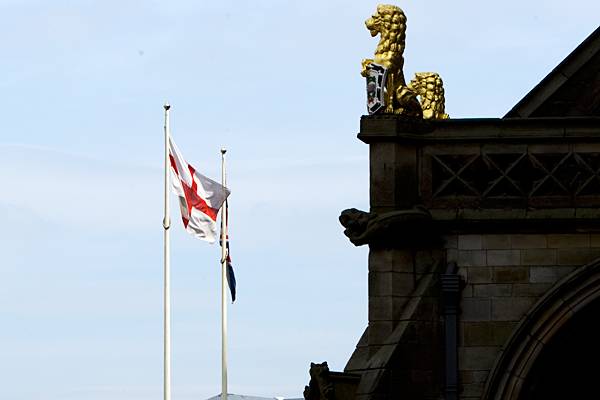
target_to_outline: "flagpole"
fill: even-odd
[[[164,135],[165,133],[165,157],[164,161],[165,165],[164,176],[164,216],[163,220],[164,236],[164,345],[164,364],[163,368],[164,374],[163,380],[164,400],[171,400],[171,338],[170,331],[171,325],[170,306],[170,253],[169,230],[170,226],[169,205],[169,187],[170,183],[169,174],[169,136],[170,138],[169,115],[170,106],[167,102],[164,106],[165,114]]]
[[[221,210],[221,247],[222,251],[221,260],[221,287],[222,291],[221,295],[222,333],[222,385],[221,400],[227,400],[228,396],[227,385],[227,318],[226,285],[227,243],[227,218],[226,201]],[[222,186],[226,188],[225,155],[227,149],[223,148],[221,149],[222,173]]]

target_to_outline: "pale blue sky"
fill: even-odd
[[[2,120],[0,135],[0,217],[4,224],[0,237],[2,253],[0,296],[0,398],[15,400],[129,400],[162,398],[162,103],[171,101],[173,135],[186,158],[206,175],[219,178],[219,147],[228,146],[232,253],[238,281],[238,300],[230,309],[230,391],[243,394],[301,396],[310,362],[328,360],[333,370],[342,370],[367,322],[367,249],[351,246],[337,220],[340,210],[351,207],[368,209],[368,147],[356,139],[360,115],[365,112],[364,80],[359,75],[361,59],[371,55],[377,43],[363,26],[378,2],[366,1],[68,1],[0,0],[0,80]],[[445,81],[447,110],[452,117],[500,117],[599,25],[600,3],[594,0],[487,2],[464,1],[400,2],[408,17],[405,73],[409,78],[416,71],[437,70]],[[220,391],[219,249],[188,236],[178,224],[173,231],[173,399],[206,399]]]

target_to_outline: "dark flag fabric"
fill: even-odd
[[[231,295],[232,303],[235,302],[236,296],[236,280],[231,260],[230,253],[229,237],[227,234],[226,243],[226,276]],[[228,204],[225,200],[224,208],[226,215],[227,224],[229,223]],[[220,241],[220,245],[223,246],[222,241]]]
[[[236,280],[231,260],[229,253],[229,242],[227,242],[227,253],[226,268],[227,266],[226,272],[227,280],[231,295],[232,303],[235,302],[236,296]]]

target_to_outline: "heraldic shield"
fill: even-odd
[[[380,110],[385,107],[384,89],[386,84],[387,70],[384,66],[374,63],[369,63],[366,67],[366,78],[367,100],[367,107],[369,115],[377,113]]]

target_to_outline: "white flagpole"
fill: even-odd
[[[170,106],[167,102],[164,106],[165,114],[165,123],[164,128],[165,142],[164,201],[164,216],[163,220],[164,236],[164,367],[164,379],[163,383],[164,395],[164,400],[171,400],[171,343],[170,330],[171,326],[170,305],[170,254],[169,231],[170,226],[169,205],[170,176],[169,165],[169,136],[170,138],[169,115]]]
[[[227,400],[228,396],[227,385],[227,304],[226,299],[227,295],[226,290],[226,285],[227,243],[227,218],[226,201],[221,210],[221,246],[222,252],[221,259],[222,297],[221,295],[222,329],[222,385],[221,400]],[[222,186],[226,187],[225,157],[226,148],[221,148],[222,164]]]

